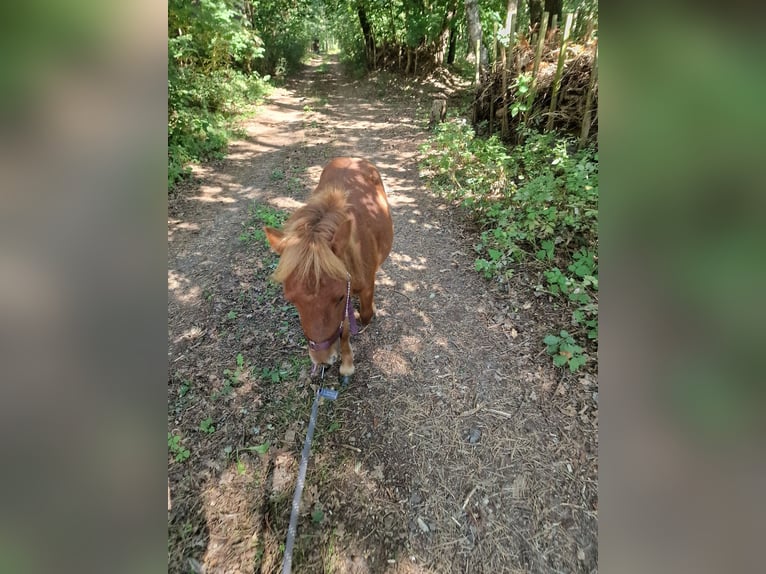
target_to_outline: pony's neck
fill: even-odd
[[[361,254],[360,246],[356,230],[356,223],[354,220],[352,227],[350,238],[343,253],[340,258],[343,262],[352,279],[352,285],[360,279],[363,275],[363,271],[364,263]]]

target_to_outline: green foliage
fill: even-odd
[[[240,379],[248,368],[242,354],[238,353],[236,357],[236,366],[234,370],[226,369],[223,371],[224,377],[223,390],[214,392],[212,396],[213,400],[216,400],[222,396],[226,396],[229,395],[234,387],[240,384]]]
[[[190,173],[188,164],[222,157],[233,134],[233,121],[248,105],[258,102],[269,90],[269,81],[272,75],[282,76],[298,66],[311,38],[324,24],[322,3],[294,2],[290,0],[270,0],[263,2],[251,0],[170,0],[168,7],[168,188]]]
[[[470,212],[482,229],[476,247],[477,257],[475,267],[485,278],[501,282],[507,281],[519,264],[540,267],[543,284],[538,287],[570,308],[575,335],[598,341],[598,288],[597,227],[598,205],[598,154],[592,149],[576,150],[575,141],[552,133],[541,134],[529,131],[520,134],[523,142],[509,151],[497,137],[476,138],[472,129],[464,120],[452,120],[439,125],[433,137],[421,147],[421,168],[431,187],[438,195]],[[579,368],[579,359],[574,359],[574,365]]]
[[[190,391],[191,387],[191,382],[187,380],[183,380],[179,388],[178,394],[179,398],[182,398]]]
[[[588,358],[584,353],[583,348],[577,345],[571,335],[563,329],[558,336],[554,335],[549,335],[545,337],[543,341],[546,346],[547,353],[553,357],[553,363],[558,367],[569,366],[570,371],[574,373],[585,364]]]
[[[243,230],[239,236],[239,241],[245,243],[250,243],[254,241],[261,241],[267,244],[267,240],[265,234],[262,229],[263,226],[277,227],[281,227],[288,215],[287,212],[273,208],[267,205],[261,205],[253,203],[248,210],[249,217],[243,224]],[[272,179],[275,179],[275,175],[278,175],[277,179],[284,179],[284,172],[281,170],[275,170],[271,175]]]
[[[531,88],[532,80],[532,76],[531,72],[526,72],[518,75],[515,79],[512,86],[515,93],[519,95],[519,99],[515,101],[511,104],[510,112],[512,117],[516,117],[520,113],[526,112],[529,108],[527,104],[527,96]]]
[[[327,16],[341,48],[341,58],[352,71],[362,71],[379,67],[384,59],[382,55],[387,54],[387,65],[407,66],[407,51],[418,51],[420,70],[430,64],[436,63],[441,44],[450,29],[459,36],[463,37],[464,3],[451,0],[436,0],[426,3],[419,0],[395,0],[384,2],[377,0],[335,0],[327,3]],[[370,28],[370,39],[374,44],[378,62],[372,62],[373,50],[366,47],[360,20],[360,13],[364,14]],[[465,53],[467,42],[459,41],[455,43]],[[498,7],[502,4],[503,14],[506,8],[502,0],[494,0]],[[399,59],[400,52],[404,56]]]
[[[215,428],[212,417],[208,417],[202,421],[201,420],[200,426],[200,430],[205,433],[210,434],[214,432]]]
[[[171,454],[173,455],[176,462],[182,462],[188,459],[191,451],[180,444],[181,436],[168,433],[168,448]]]

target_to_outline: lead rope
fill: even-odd
[[[322,388],[321,384],[315,396],[302,452],[295,492],[293,497],[292,508],[285,547],[282,574],[290,574],[292,566],[292,554],[296,536],[300,505],[310,453],[311,445],[318,412],[319,401],[320,397],[330,400],[335,400],[339,394],[336,390]],[[322,369],[321,379],[324,380],[324,365]]]

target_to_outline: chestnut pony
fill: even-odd
[[[353,357],[349,339],[356,326],[351,296],[358,295],[360,304],[360,321],[365,325],[371,321],[375,311],[373,300],[375,287],[375,274],[390,252],[393,240],[393,226],[387,198],[380,175],[375,166],[366,160],[346,157],[332,159],[324,168],[317,186],[305,205],[292,214],[281,230],[265,226],[264,230],[272,248],[281,258],[272,278],[283,284],[285,298],[297,307],[304,334],[309,342],[309,354],[314,365],[331,364],[341,357],[340,375],[348,378],[354,373]]]

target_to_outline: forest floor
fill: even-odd
[[[168,560],[170,572],[280,572],[296,476],[317,380],[310,377],[308,354],[297,316],[269,277],[277,260],[258,231],[275,210],[291,212],[305,199],[329,158],[347,155],[365,157],[378,166],[389,194],[396,233],[392,252],[378,274],[375,321],[353,340],[356,374],[335,402],[321,403],[301,511],[292,571],[300,573],[597,572],[597,539],[598,391],[595,373],[572,374],[553,366],[541,340],[567,322],[566,313],[533,287],[540,282],[532,271],[518,268],[510,285],[498,286],[483,280],[474,270],[475,230],[453,209],[428,193],[418,175],[418,147],[428,136],[428,116],[433,93],[460,90],[447,76],[417,82],[382,73],[356,81],[344,75],[334,58],[315,58],[243,124],[244,136],[231,144],[225,160],[195,168],[195,178],[181,185],[169,198],[168,255],[168,431],[175,439],[169,450]],[[337,378],[337,365],[327,374],[325,383]]]

